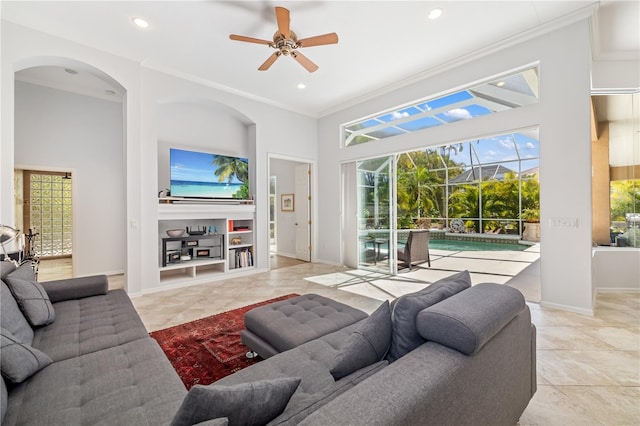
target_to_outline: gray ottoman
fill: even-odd
[[[241,334],[243,343],[264,359],[345,327],[368,317],[366,313],[360,310],[322,296],[314,294],[308,294],[259,307],[251,310],[245,314],[245,329]]]

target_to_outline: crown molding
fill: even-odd
[[[296,109],[289,105],[266,98],[247,92],[230,87],[199,76],[170,67],[145,60],[140,65],[141,67],[169,75],[184,80],[188,81],[234,95],[239,97],[275,107],[298,114],[310,117],[315,119],[319,117],[312,111],[307,111]]]
[[[369,92],[361,96],[355,97],[346,102],[338,104],[333,107],[319,112],[318,119],[380,96],[432,77],[513,46],[549,33],[575,23],[590,18],[598,7],[598,3],[593,3],[564,16],[547,22],[498,42],[489,45],[443,63],[432,67],[394,83]]]

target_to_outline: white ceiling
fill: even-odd
[[[376,93],[380,93],[450,62],[492,46],[584,16],[598,8],[592,21],[593,59],[640,59],[640,1],[286,1],[282,2],[264,1],[66,1],[5,1],[0,2],[3,19],[139,62],[145,66],[200,81],[314,117],[319,117]],[[276,5],[288,8],[291,13],[291,28],[301,38],[333,32],[338,33],[339,44],[304,48],[303,53],[321,67],[311,75],[290,57],[281,57],[266,73],[256,70],[273,51],[268,46],[232,41],[228,36],[232,33],[270,40],[277,27],[274,9]],[[44,67],[38,70],[21,71],[20,80],[62,88],[66,85],[85,86],[85,91],[90,91],[93,83],[97,84],[94,91],[101,97],[110,85],[83,72],[74,76],[54,67]],[[132,17],[142,17],[149,21],[151,27],[142,30],[131,23]],[[443,15],[435,21],[425,18],[434,7],[442,7]],[[301,90],[295,86],[303,82],[307,87]]]

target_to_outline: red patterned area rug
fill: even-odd
[[[205,385],[210,384],[224,377],[258,362],[261,358],[248,359],[245,354],[250,350],[241,343],[241,331],[245,328],[244,319],[244,313],[256,307],[298,296],[298,294],[291,294],[272,299],[169,328],[150,333],[150,336],[156,339],[180,377],[188,390],[196,384]]]

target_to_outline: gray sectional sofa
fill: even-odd
[[[2,401],[0,417],[3,425],[123,425],[204,424],[208,425],[291,424],[320,425],[474,424],[515,425],[536,390],[535,333],[528,308],[518,290],[495,284],[482,284],[470,288],[468,273],[454,275],[413,294],[383,304],[366,319],[276,355],[229,376],[209,386],[195,386],[188,393],[156,342],[148,334],[124,291],[108,291],[105,276],[41,283],[46,293],[35,297],[20,296],[14,287],[30,279],[4,261],[2,265]],[[12,360],[13,351],[26,349],[29,356]],[[28,306],[34,299],[39,307]]]
[[[168,424],[187,393],[184,386],[155,340],[151,338],[125,292],[121,290],[109,291],[106,276],[98,276],[42,283],[53,308],[53,317],[44,325],[34,326],[23,312],[25,302],[18,303],[10,286],[23,284],[29,290],[28,264],[23,265],[18,270],[9,262],[0,262],[2,269],[0,320],[2,328],[2,401],[0,417],[3,425],[153,425]],[[29,363],[36,350],[43,355],[39,365],[10,365],[10,354],[15,356],[13,363]],[[25,368],[32,371],[32,375],[18,374],[19,383],[13,383],[7,376],[6,369],[18,373]],[[10,342],[12,335],[18,342]]]

